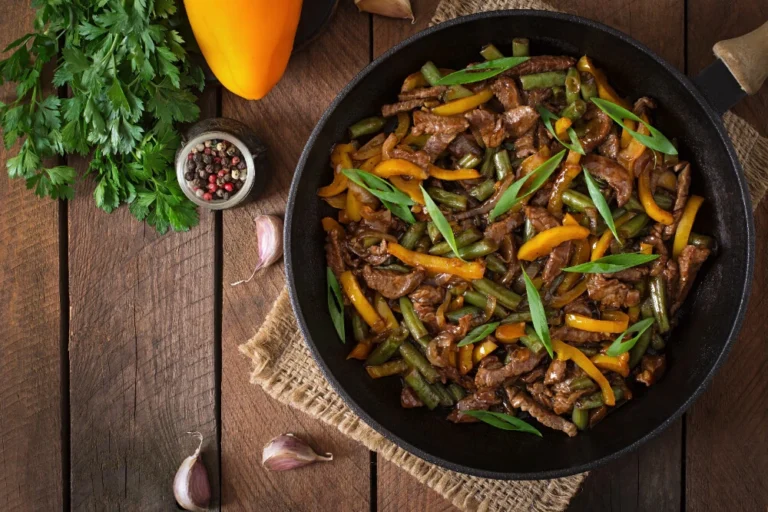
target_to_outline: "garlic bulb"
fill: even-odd
[[[328,453],[323,456],[317,454],[306,442],[292,434],[288,433],[277,437],[273,439],[264,446],[262,457],[262,463],[265,468],[271,471],[283,471],[295,469],[311,464],[317,461],[329,461],[333,460],[332,454]]]
[[[400,18],[414,20],[412,8],[409,0],[355,0],[356,5],[360,11],[395,18]]]
[[[203,435],[199,432],[188,432],[199,437],[199,445],[196,451],[184,460],[178,470],[174,478],[173,487],[175,498],[180,507],[186,510],[199,512],[208,510],[211,496],[211,491],[206,469],[200,458],[200,453],[203,441]]]
[[[259,259],[251,276],[247,279],[231,283],[231,286],[237,286],[251,281],[259,269],[267,267],[277,261],[283,255],[283,240],[282,236],[283,222],[279,217],[268,215],[258,215],[254,220],[258,245],[258,251]]]

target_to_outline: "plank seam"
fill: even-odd
[[[214,211],[214,260],[213,265],[214,313],[214,395],[215,399],[214,410],[216,428],[217,462],[219,479],[218,484],[218,504],[220,509],[223,481],[223,475],[221,458],[222,448],[222,419],[221,410],[222,370],[223,366],[222,349],[223,296],[223,216],[221,211]],[[216,89],[216,117],[222,117],[223,90],[220,84]]]

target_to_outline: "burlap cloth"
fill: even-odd
[[[419,481],[427,485],[462,510],[475,511],[507,511],[511,510],[560,511],[566,509],[571,499],[578,491],[588,473],[552,480],[530,481],[500,481],[469,476],[441,468],[425,461],[400,448],[376,432],[353,413],[326,381],[304,342],[292,311],[287,291],[284,289],[262,326],[252,339],[240,346],[240,350],[251,359],[253,366],[251,382],[260,386],[272,397],[338,428],[344,434],[358,441],[408,472]],[[748,178],[753,205],[757,205],[768,189],[768,139],[763,138],[741,118],[727,112],[724,122]],[[459,16],[476,12],[513,8],[554,9],[538,0],[444,0],[438,7],[432,22],[437,23]]]

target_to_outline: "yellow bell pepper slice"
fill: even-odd
[[[630,133],[627,128],[637,131],[637,126],[635,121],[628,119],[624,119],[623,123],[624,127],[622,131],[620,143],[620,147],[623,149],[627,148],[632,141],[635,140]]]
[[[471,344],[459,347],[458,358],[458,370],[461,375],[466,375],[472,370],[473,366],[473,361],[472,359],[474,347]]]
[[[561,117],[556,121],[555,126],[555,133],[558,139],[565,141],[569,140],[567,136],[567,130],[571,127],[572,123],[571,119],[565,117]]]
[[[561,308],[577,299],[580,296],[587,291],[587,286],[586,279],[585,278],[565,293],[553,298],[549,305],[553,308],[557,309]]]
[[[328,186],[322,187],[318,190],[317,195],[324,198],[338,195],[348,188],[348,179],[340,170],[354,168],[350,155],[350,153],[356,150],[355,144],[337,144],[334,148],[331,154],[331,163],[334,169],[334,178],[332,183]]]
[[[321,221],[322,226],[325,232],[330,233],[331,231],[335,231],[343,235],[345,234],[344,228],[334,219],[330,217],[324,217]]]
[[[653,245],[642,242],[640,244],[640,253],[642,254],[651,255],[653,252],[654,247]]]
[[[458,99],[433,108],[431,112],[434,114],[444,116],[458,115],[471,110],[485,103],[494,97],[493,92],[489,89],[484,89],[478,93],[467,97]]]
[[[558,226],[541,232],[522,245],[518,253],[518,260],[531,261],[548,254],[556,247],[564,242],[571,240],[586,239],[590,234],[589,229],[579,226]]]
[[[330,184],[317,190],[317,195],[320,197],[325,198],[339,195],[348,188],[348,180],[346,176],[340,172],[334,174],[334,178],[331,184]]]
[[[388,178],[394,176],[409,176],[413,178],[423,180],[428,178],[428,173],[423,169],[417,165],[409,161],[401,159],[390,159],[381,162],[374,168],[373,173],[382,178]]]
[[[610,244],[614,237],[610,230],[606,230],[592,247],[591,261],[595,261],[600,258],[603,257],[610,245]],[[614,221],[616,229],[634,217],[636,215],[631,212],[627,212]]]
[[[380,293],[377,293],[374,302],[375,308],[378,313],[384,320],[387,326],[387,328],[393,330],[398,328],[399,326],[398,322],[395,317],[386,300]]]
[[[556,352],[558,360],[571,360],[578,366],[593,380],[597,383],[602,392],[605,404],[610,406],[614,406],[616,402],[614,393],[608,381],[605,377],[590,359],[586,355],[576,348],[569,345],[559,340],[552,340],[552,349]]]
[[[555,180],[551,195],[547,207],[548,211],[553,215],[558,217],[562,214],[563,208],[562,196],[567,189],[569,189],[573,181],[582,171],[582,167],[579,163],[581,155],[572,151],[570,151],[563,167],[564,170],[562,176]]]
[[[345,208],[346,204],[346,193],[342,193],[335,196],[322,198],[325,202],[334,208],[341,209]]]
[[[693,224],[696,216],[704,200],[702,197],[693,195],[687,201],[679,221],[675,235],[673,245],[673,257],[677,258],[688,243]]]
[[[638,182],[638,194],[640,201],[649,217],[660,223],[667,225],[673,224],[674,218],[672,214],[660,208],[655,201],[650,186],[650,168],[646,167],[640,175]]]
[[[617,160],[624,168],[633,173],[634,162],[641,156],[647,147],[633,137],[626,128],[622,134],[622,149],[617,156]],[[641,134],[646,135],[650,135],[650,130],[641,122],[636,131]],[[637,123],[631,120],[624,120],[624,124],[634,130]],[[644,113],[641,118],[646,122],[649,122],[647,117]],[[626,145],[624,145],[625,136],[627,138]]]
[[[601,369],[615,372],[626,378],[629,374],[630,370],[629,365],[629,352],[626,352],[616,357],[608,356],[604,354],[598,354],[591,359],[595,366]]]
[[[677,177],[675,173],[669,170],[665,170],[667,171],[662,172],[657,182],[658,186],[659,186],[672,192],[676,192],[677,188]]]
[[[405,193],[415,202],[424,206],[425,202],[420,186],[423,180],[413,179],[407,180],[399,176],[393,176],[389,178],[390,183],[398,189]]]
[[[588,73],[593,75],[598,91],[599,97],[617,104],[628,110],[631,110],[631,106],[621,98],[609,84],[606,76],[601,70],[595,67],[590,58],[585,55],[581,57],[577,63],[577,70]]]
[[[572,215],[570,213],[566,213],[563,219],[563,223],[561,223],[565,226],[580,226],[580,222]]]
[[[363,204],[358,196],[355,192],[356,184],[350,183],[348,191],[346,195],[346,199],[345,212],[348,220],[356,222],[360,221],[362,217],[361,211],[362,213]]]
[[[362,341],[357,343],[353,350],[349,354],[346,359],[366,360],[370,353],[372,348],[372,344],[367,341]]]
[[[487,340],[480,343],[475,344],[473,353],[472,360],[474,364],[478,364],[484,358],[492,353],[499,346],[491,340]]]
[[[379,333],[386,330],[386,323],[374,308],[365,296],[354,274],[350,271],[344,271],[339,278],[340,283],[345,294],[355,308],[364,320],[375,332]]]
[[[382,161],[382,155],[378,154],[371,157],[367,159],[364,163],[360,165],[360,169],[370,173],[372,173],[377,165]]]
[[[600,333],[621,333],[627,330],[629,318],[625,314],[625,320],[599,320],[576,314],[567,314],[565,317],[565,324],[570,327],[584,331]]]
[[[434,178],[442,180],[451,181],[474,179],[481,177],[480,172],[474,169],[466,169],[450,170],[444,169],[434,166],[429,166],[429,175]]]
[[[495,332],[495,336],[498,341],[502,343],[513,343],[526,334],[525,329],[526,322],[515,323],[503,324],[498,327]]]
[[[391,243],[387,246],[387,252],[409,265],[414,267],[420,266],[433,273],[446,273],[460,277],[466,280],[474,280],[483,278],[485,267],[484,263],[474,261],[470,262],[466,262],[456,258],[448,258],[424,254],[409,250],[399,244]]]

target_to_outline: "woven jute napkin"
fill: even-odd
[[[535,481],[500,481],[469,476],[441,468],[425,461],[400,448],[376,432],[350,410],[325,379],[307,348],[292,311],[287,290],[283,290],[263,325],[252,339],[239,348],[253,363],[251,382],[260,386],[272,397],[333,426],[408,472],[419,481],[429,486],[462,510],[473,511],[561,511],[566,509],[571,499],[578,491],[587,473],[559,479]],[[729,113],[724,116],[724,122],[748,178],[753,205],[757,205],[768,189],[768,139],[763,138],[741,118]],[[506,9],[538,9],[553,10],[551,6],[535,0],[444,0],[437,8],[433,23],[476,12]]]

